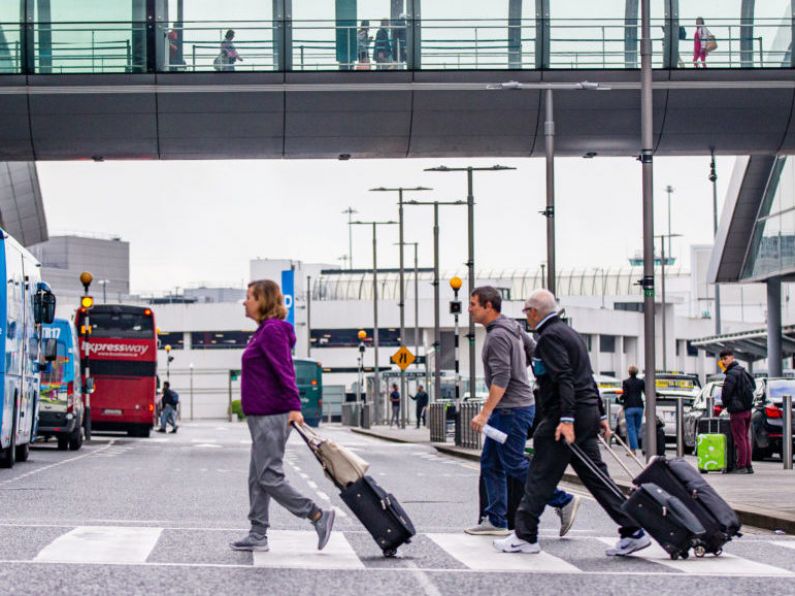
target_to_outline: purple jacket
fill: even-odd
[[[296,342],[296,338],[292,325],[288,322],[276,319],[269,319],[262,322],[251,338],[242,356],[241,381],[241,399],[243,412],[247,415],[273,415],[302,410],[297,386],[291,351]]]

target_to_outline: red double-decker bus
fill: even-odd
[[[92,430],[126,431],[132,436],[148,437],[153,426],[156,395],[157,363],[157,341],[154,314],[148,307],[103,304],[94,306],[88,310],[82,307],[77,311],[75,322],[79,337],[81,360],[84,377],[86,362],[94,385],[94,390],[90,397],[90,415]],[[90,330],[85,326],[86,318],[90,326]]]

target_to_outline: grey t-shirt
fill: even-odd
[[[518,322],[502,315],[486,327],[487,334],[482,353],[486,387],[493,385],[506,389],[505,393],[496,408],[505,408],[524,407],[534,405],[534,399],[527,370],[531,360],[535,342],[521,327]]]

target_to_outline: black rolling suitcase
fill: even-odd
[[[706,553],[720,555],[725,544],[735,536],[740,536],[741,525],[735,512],[718,494],[712,486],[708,484],[701,474],[682,458],[667,459],[663,457],[654,457],[641,473],[632,481],[637,485],[645,483],[654,483],[683,502],[704,527],[705,532],[695,550],[696,556],[702,556]]]
[[[576,443],[568,446],[573,452],[612,492],[623,500],[622,510],[628,515],[668,552],[672,559],[688,557],[690,549],[700,545],[699,541],[705,530],[698,520],[681,500],[653,483],[647,483],[634,489],[628,498],[611,478],[605,474],[582,450]]]
[[[383,551],[384,556],[391,557],[396,555],[398,546],[409,542],[416,532],[411,520],[395,497],[385,491],[370,476],[366,476],[344,488],[339,495],[349,508],[365,527]]]

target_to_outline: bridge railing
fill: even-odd
[[[525,70],[636,69],[640,64],[638,19],[606,18],[462,19],[415,19],[371,20],[372,27],[355,20],[208,21],[162,22],[152,27],[145,22],[54,22],[0,23],[0,73],[13,74],[148,72],[399,70]],[[785,19],[736,19],[708,19],[706,25],[718,46],[706,55],[707,68],[792,68],[794,64],[791,49],[795,22]],[[693,68],[696,25],[689,20],[652,19],[653,67],[674,69]],[[217,58],[230,43],[242,60],[219,70]],[[235,33],[231,40],[225,40],[229,31]]]

